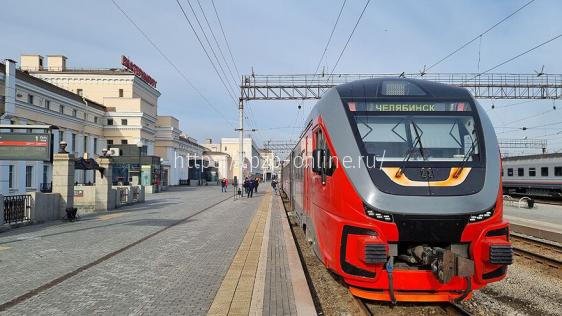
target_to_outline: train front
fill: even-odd
[[[333,102],[325,102],[322,118],[333,148],[339,160],[340,181],[334,181],[341,198],[336,201],[338,210],[347,210],[333,225],[340,228],[339,249],[331,257],[339,261],[329,267],[337,271],[351,287],[354,295],[375,300],[404,301],[448,301],[468,299],[472,290],[503,278],[512,259],[508,222],[504,223],[500,173],[500,158],[496,136],[489,118],[467,90],[427,81],[400,79],[374,79],[359,81],[341,86],[328,93]],[[359,157],[359,165],[345,166],[343,156]],[[342,123],[342,117],[346,117],[348,122]]]

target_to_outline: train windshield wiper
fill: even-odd
[[[421,156],[424,161],[426,160],[425,157],[423,150],[423,146],[421,141],[421,137],[423,133],[417,124],[412,120],[412,125],[416,136],[414,140],[413,146],[409,149],[404,158],[402,162],[402,166],[400,166],[395,175],[396,177],[400,177],[403,173],[403,169],[405,168],[405,164],[409,161],[413,153],[419,145],[419,151]]]
[[[475,136],[472,140],[471,146],[469,150],[465,155],[462,160],[460,166],[457,170],[453,176],[453,178],[458,178],[458,177],[461,173],[469,159],[472,155],[475,150],[476,146],[478,142],[476,137]],[[475,131],[474,130],[472,134],[474,134]]]

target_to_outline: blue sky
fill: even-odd
[[[3,0],[3,13],[0,23],[3,34],[0,57],[18,59],[21,53],[65,54],[71,67],[120,67],[120,55],[125,54],[156,79],[162,95],[159,100],[159,114],[175,116],[180,119],[182,129],[200,141],[236,136],[230,124],[237,126],[237,106],[228,96],[187,24],[174,0],[151,1],[115,0],[139,25],[221,113],[220,116],[200,98],[126,19],[110,0],[88,1],[65,0],[51,1]],[[336,71],[343,73],[378,73],[415,72],[436,61],[529,1],[498,0],[494,1],[409,1],[372,0]],[[281,1],[275,0],[214,0],[240,72],[247,75],[252,69],[258,74],[311,73],[318,62],[342,3],[338,0]],[[562,2],[553,0],[537,0],[483,37],[481,45],[477,41],[435,68],[431,72],[476,72],[480,46],[480,70],[487,69],[562,32],[561,16]],[[255,101],[248,104],[251,126],[260,130],[254,135],[260,144],[269,139],[287,139],[299,129],[277,127],[298,126],[314,102],[307,100],[301,110],[296,109],[298,102]],[[513,100],[497,101],[481,100],[496,126],[501,127],[512,121],[520,120],[508,126],[534,126],[562,120],[562,104],[556,104],[559,109],[551,111],[553,101],[537,101],[501,108],[501,104],[514,104]],[[546,73],[561,73],[562,38],[496,70],[496,72],[531,73],[544,65]],[[348,0],[323,64],[332,67],[364,5],[365,0]],[[509,132],[499,129],[499,137],[532,138],[547,136],[552,151],[562,149],[562,124],[543,129]],[[221,38],[210,0],[200,0],[217,35]],[[185,9],[189,8],[185,0],[180,0]],[[190,1],[197,9],[197,0]],[[497,109],[490,109],[493,102]]]

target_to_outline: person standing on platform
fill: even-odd
[[[253,193],[255,185],[255,180],[251,179],[249,180],[248,181],[247,194],[247,198],[249,198],[253,197]]]
[[[225,182],[225,187],[227,192],[228,190],[228,185],[229,181],[228,183],[228,178],[224,178]]]
[[[272,180],[271,183],[272,188],[273,188],[275,196],[277,193],[277,182],[276,180]]]
[[[260,180],[260,178],[256,177],[255,180],[255,188],[254,186],[255,193],[257,193],[258,187]]]
[[[249,181],[247,177],[246,177],[243,182],[242,186],[244,190],[244,192],[243,193],[247,195],[248,193]]]
[[[226,185],[224,177],[222,180],[221,178],[221,192],[226,192],[225,185]]]

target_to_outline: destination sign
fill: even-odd
[[[451,111],[455,112],[464,111],[471,111],[470,104],[462,102],[444,103],[427,103],[421,102],[405,103],[391,102],[393,103],[373,102],[348,102],[348,106],[351,112],[360,111],[391,112],[428,112]]]
[[[46,133],[0,133],[0,160],[14,160],[37,161],[50,161],[50,149],[51,147],[50,134]]]

